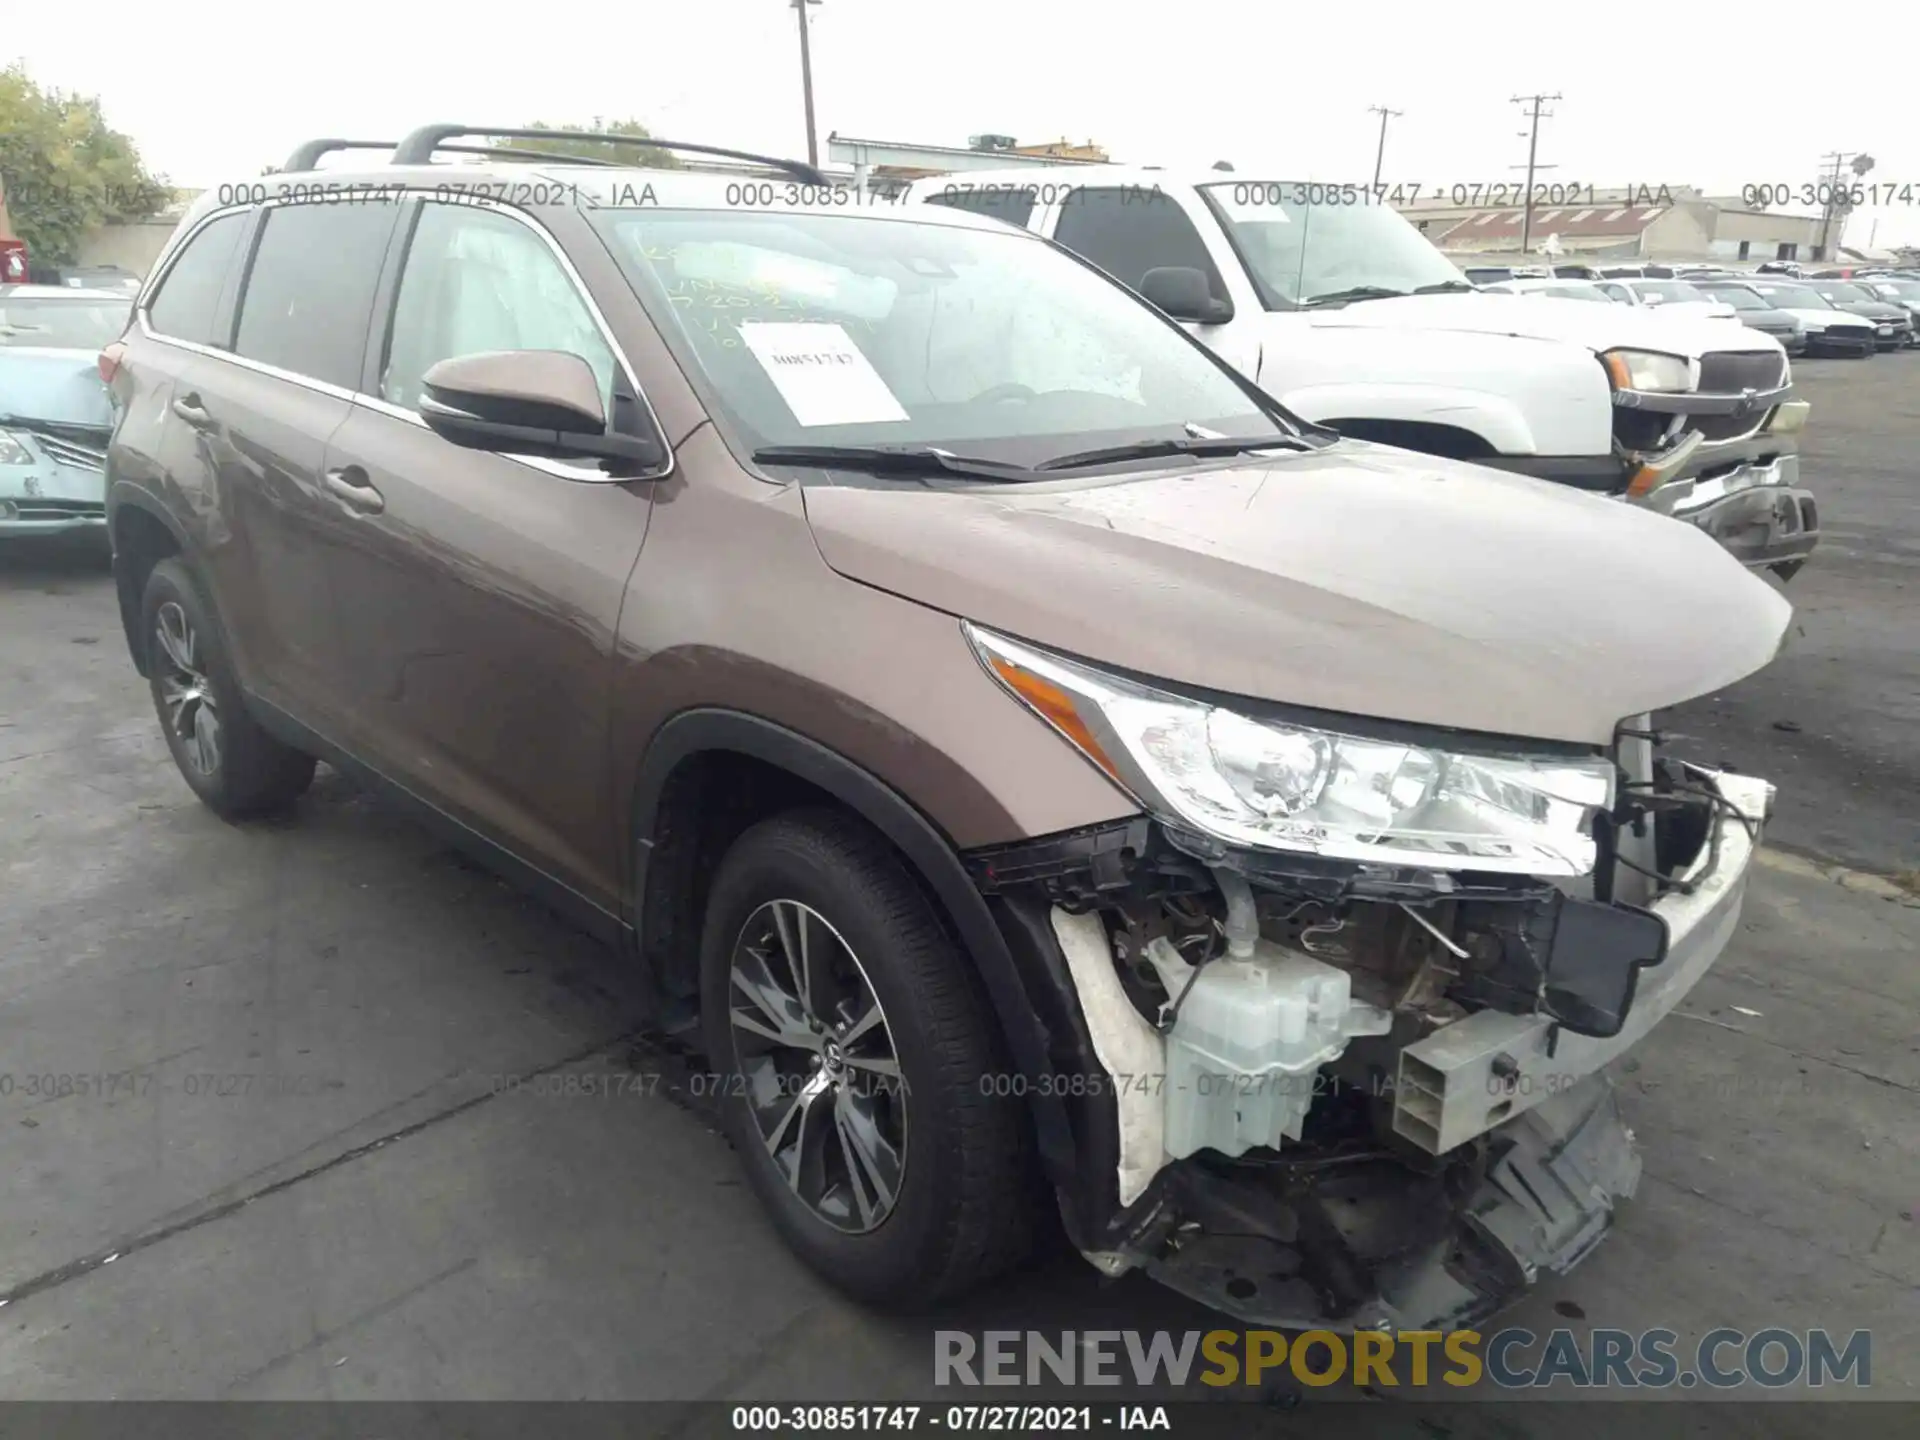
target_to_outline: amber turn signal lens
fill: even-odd
[[[997,676],[1080,749],[1116,782],[1121,782],[1120,774],[1081,718],[1072,696],[1058,685],[997,655],[990,655],[988,660]]]
[[[1637,471],[1627,487],[1626,495],[1631,498],[1641,498],[1650,493],[1659,486],[1663,477],[1657,468],[1650,466],[1644,466]]]

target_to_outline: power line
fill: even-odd
[[[1378,113],[1381,118],[1373,183],[1377,192],[1380,183],[1388,118],[1402,116],[1404,112],[1377,105],[1367,107],[1370,113]]]
[[[1558,167],[1537,165],[1537,143],[1540,119],[1551,118],[1553,112],[1542,108],[1544,102],[1561,100],[1561,94],[1537,94],[1511,97],[1511,103],[1530,107],[1530,126],[1528,132],[1520,132],[1529,140],[1526,181],[1523,202],[1523,216],[1522,253],[1530,251],[1531,226],[1533,207],[1534,179],[1537,170]]]

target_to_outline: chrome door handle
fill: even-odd
[[[212,417],[199,403],[197,394],[182,398],[175,398],[171,403],[171,411],[175,416],[194,428],[208,428],[214,423]]]
[[[384,497],[371,483],[365,471],[359,466],[347,466],[327,471],[323,478],[327,490],[350,507],[365,513],[375,514],[384,511]]]

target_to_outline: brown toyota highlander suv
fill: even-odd
[[[1640,1170],[1603,1069],[1681,1001],[1732,938],[1772,787],[1663,757],[1652,713],[1759,670],[1782,642],[1789,605],[1695,528],[1538,480],[1340,437],[1296,418],[1141,299],[1046,240],[958,210],[882,203],[789,161],[719,175],[477,150],[527,133],[443,125],[418,130],[360,169],[314,168],[348,141],[313,141],[276,174],[207,191],[183,222],[101,365],[117,401],[107,500],[124,631],[185,782],[232,821],[293,805],[322,760],[385,793],[610,941],[647,976],[662,1025],[722,1074],[727,1131],[773,1224],[823,1276],[876,1303],[931,1303],[1008,1267],[1054,1208],[1071,1243],[1109,1275],[1137,1267],[1250,1323],[1366,1328],[1469,1324],[1590,1253]]]

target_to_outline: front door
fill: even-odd
[[[352,519],[330,578],[345,666],[350,749],[412,793],[446,811],[601,909],[617,907],[614,838],[622,809],[608,792],[608,708],[612,647],[625,588],[646,534],[652,500],[650,483],[614,481],[591,467],[458,448],[428,430],[416,414],[425,371],[439,360],[462,354],[517,349],[562,350],[582,355],[600,377],[608,409],[621,361],[574,273],[542,230],[512,210],[462,203],[421,203],[394,294],[390,336],[376,372],[377,395],[359,397],[329,447],[325,467]]]

